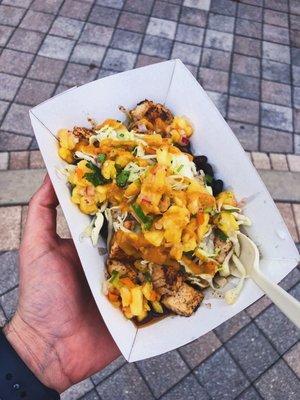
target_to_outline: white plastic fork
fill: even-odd
[[[239,258],[246,270],[247,274],[266,294],[279,309],[300,329],[300,302],[298,301],[278,285],[272,282],[262,273],[259,267],[259,252],[257,247],[254,242],[245,235],[239,232],[238,237],[240,245],[240,254]]]

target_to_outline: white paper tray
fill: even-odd
[[[165,62],[125,72],[104,78],[70,90],[52,98],[30,110],[30,116],[33,128],[48,171],[67,221],[89,284],[98,307],[107,326],[125,358],[129,361],[135,361],[161,354],[188,343],[213,329],[245,308],[262,296],[262,292],[252,281],[248,280],[236,304],[229,306],[222,300],[210,299],[211,309],[201,306],[191,318],[176,316],[169,317],[149,326],[137,329],[132,322],[125,319],[120,311],[113,308],[101,291],[101,285],[105,277],[105,267],[103,258],[88,240],[79,241],[80,235],[89,222],[89,217],[80,213],[77,207],[70,201],[70,192],[64,181],[59,178],[56,172],[57,167],[61,167],[65,164],[58,156],[55,136],[58,129],[79,126],[88,126],[87,116],[99,121],[109,118],[123,119],[123,115],[118,109],[118,104],[130,109],[145,98],[165,104],[177,115],[186,115],[193,123],[195,130],[192,140],[193,154],[205,154],[214,168],[215,174],[229,186],[233,187],[238,199],[247,198],[245,213],[251,218],[253,225],[246,232],[258,245],[261,255],[261,269],[273,282],[278,282],[294,268],[299,260],[299,255],[285,224],[264,184],[230,128],[200,85],[179,59]]]

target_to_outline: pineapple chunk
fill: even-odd
[[[152,283],[148,282],[146,282],[143,286],[142,290],[143,294],[148,301],[152,300],[153,292],[153,288]]]
[[[162,314],[163,312],[163,308],[160,303],[159,301],[155,301],[151,302],[151,304],[155,312],[160,313]]]
[[[221,212],[219,216],[217,221],[217,225],[227,236],[231,236],[233,234],[237,231],[239,231],[239,226],[235,218],[232,214],[232,213],[225,212]]]
[[[129,185],[125,191],[124,195],[126,198],[130,198],[131,196],[135,196],[139,194],[141,186],[140,182],[137,180],[136,180]]]
[[[60,147],[64,148],[65,149],[73,150],[75,148],[76,144],[78,141],[76,137],[71,132],[66,129],[60,129],[57,134],[59,141]]]
[[[149,146],[155,146],[157,147],[162,145],[163,141],[161,135],[157,134],[149,134],[144,136],[143,140],[145,140]]]
[[[210,217],[208,213],[204,213],[203,216],[203,222],[197,227],[197,231],[198,241],[201,242],[204,236],[208,231],[210,227],[209,223],[209,219]]]
[[[82,195],[81,192],[82,188],[77,186],[75,186],[72,191],[71,199],[73,203],[78,204],[80,204],[81,199]]]
[[[86,197],[81,197],[79,207],[81,211],[85,214],[91,214],[91,215],[95,214],[98,210],[98,208],[94,200]]]
[[[137,316],[142,315],[144,311],[143,302],[143,297],[142,288],[139,286],[131,289],[130,290],[132,299],[130,305],[130,310],[132,314],[132,315]]]
[[[141,206],[145,214],[151,213],[156,214],[160,214],[160,210],[158,206],[160,201],[163,194],[168,188],[166,178],[166,167],[157,163],[151,170],[149,170],[142,182],[141,191],[137,199],[137,203]]]
[[[143,312],[137,316],[138,321],[140,322],[147,317],[148,312],[146,311],[148,310],[143,310]]]
[[[183,251],[186,252],[192,251],[196,248],[197,244],[197,234],[196,236],[197,230],[197,222],[195,218],[191,218],[191,219],[188,225],[184,228],[182,238],[183,247]]]
[[[164,165],[169,167],[171,164],[171,158],[169,153],[168,152],[168,148],[166,147],[161,147],[163,148],[158,148],[156,152],[157,160],[158,164]]]
[[[72,185],[77,185],[83,187],[85,187],[90,186],[90,182],[89,182],[84,178],[85,174],[91,172],[91,171],[87,166],[87,161],[85,160],[81,160],[77,165],[75,171],[70,173],[68,180]]]
[[[119,288],[121,289],[119,289],[122,301],[123,308],[124,307],[126,307],[130,305],[132,298],[130,289],[125,286],[121,287]]]
[[[170,251],[170,256],[176,260],[179,261],[182,257],[183,252],[183,248],[182,244],[177,244],[173,245]]]
[[[160,221],[162,222],[163,227],[165,230],[164,236],[167,242],[175,244],[180,243],[181,239],[182,230],[189,222],[190,215],[188,210],[184,207],[180,207],[175,205],[173,205],[166,211]]]
[[[123,307],[122,310],[126,318],[129,319],[133,318],[133,316],[130,310],[130,307]]]
[[[235,207],[237,206],[237,202],[233,193],[229,191],[223,191],[225,192],[221,192],[216,198],[217,202],[217,206],[219,210],[220,210],[223,205],[229,205]]]
[[[152,244],[157,247],[161,245],[162,242],[164,237],[164,232],[162,231],[156,230],[153,230],[149,231],[145,231],[144,234],[145,239]]]
[[[182,239],[183,245],[183,251],[185,252],[189,252],[194,250],[197,246],[196,235],[190,236],[188,234],[184,234]]]
[[[71,151],[70,150],[63,147],[60,147],[58,152],[60,157],[65,161],[69,163],[72,163],[73,161],[73,156]]]
[[[101,169],[102,174],[105,179],[111,179],[116,177],[116,173],[115,162],[111,160],[106,160],[103,165]]]
[[[118,155],[118,156],[115,161],[117,165],[121,165],[119,166],[124,167],[135,158],[134,157],[130,152],[127,152],[125,151]]]
[[[167,130],[171,133],[172,139],[175,143],[181,143],[182,137],[189,137],[191,136],[193,132],[193,128],[192,127],[185,117],[175,116],[172,122],[169,126]]]
[[[98,203],[102,203],[107,199],[108,185],[101,185],[97,186],[95,190],[96,190],[96,199]]]

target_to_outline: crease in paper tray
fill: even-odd
[[[87,115],[99,120],[109,117],[121,118],[116,106],[121,104],[127,107],[133,107],[138,101],[148,98],[166,104],[178,115],[185,115],[194,123],[195,133],[192,139],[192,146],[196,154],[206,154],[213,165],[217,176],[231,184],[239,198],[252,198],[245,210],[253,221],[253,226],[247,229],[247,233],[259,246],[262,258],[260,265],[262,269],[271,280],[278,282],[296,265],[299,259],[298,253],[286,227],[276,207],[259,176],[230,129],[205,92],[180,60],[172,60],[166,62],[111,76],[71,90],[45,102],[31,110],[31,119],[42,154],[69,226],[88,281],[97,304],[109,329],[125,358],[129,361],[135,361],[157,355],[185,344],[199,337],[242,310],[260,297],[263,293],[253,282],[247,281],[244,289],[237,303],[233,306],[228,306],[222,301],[214,299],[209,300],[212,304],[211,310],[203,306],[190,318],[178,317],[170,317],[144,328],[137,329],[130,321],[126,321],[118,310],[113,309],[101,292],[99,281],[104,279],[104,267],[103,260],[88,241],[80,242],[79,237],[84,227],[88,224],[89,218],[79,212],[76,206],[71,203],[68,187],[56,176],[55,167],[64,163],[57,157],[55,133],[59,128],[86,124]],[[279,237],[278,230],[285,236],[284,240]],[[88,92],[92,98],[86,102]],[[51,136],[51,140],[45,139],[45,135]],[[102,100],[104,93],[107,101]]]

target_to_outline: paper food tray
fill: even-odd
[[[238,300],[234,305],[228,306],[223,299],[210,299],[211,309],[203,305],[189,318],[177,316],[167,317],[149,326],[138,328],[111,305],[102,292],[102,283],[105,278],[105,268],[104,259],[92,245],[89,239],[80,241],[80,235],[89,223],[90,218],[80,212],[76,205],[71,202],[69,189],[57,173],[57,168],[66,165],[58,156],[56,134],[59,129],[77,126],[88,126],[87,118],[91,117],[97,121],[101,121],[107,118],[123,119],[123,115],[118,109],[119,104],[131,109],[140,101],[148,99],[165,104],[174,114],[187,116],[192,123],[195,130],[191,140],[193,154],[205,154],[213,166],[216,176],[224,181],[226,186],[232,187],[238,199],[247,199],[245,214],[251,218],[252,226],[245,231],[259,247],[261,257],[260,268],[273,282],[278,282],[296,266],[299,259],[298,252],[284,222],[264,184],[233,133],[204,90],[179,59],[165,62],[113,75],[67,91],[48,100],[30,110],[30,116],[35,135],[51,179],[68,224],[86,276],[97,305],[108,328],[127,361],[135,361],[158,355],[184,345],[210,331],[242,310],[262,296],[262,292],[251,280],[247,280]]]

